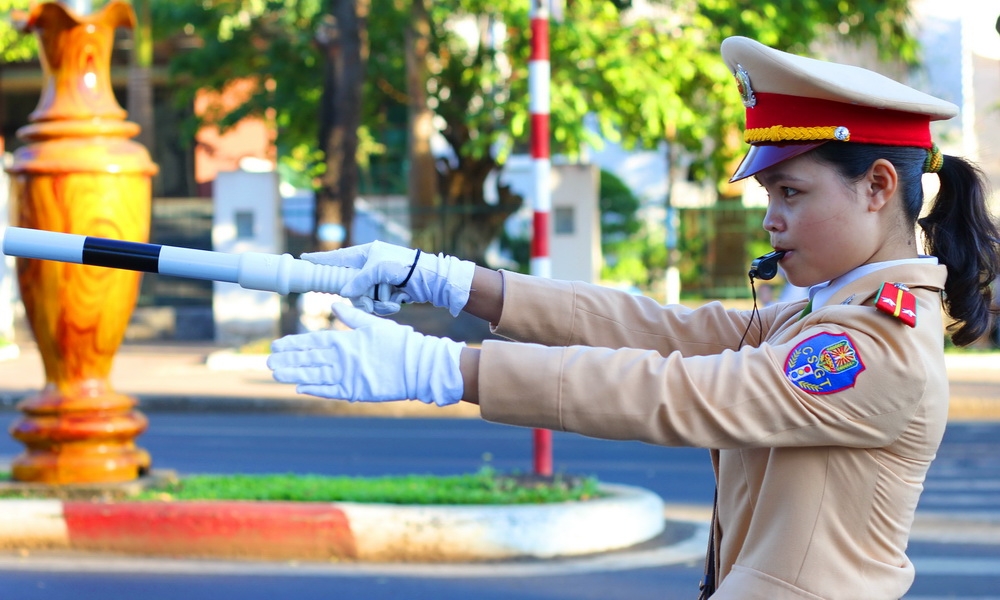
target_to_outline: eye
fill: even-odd
[[[790,198],[798,194],[800,192],[797,189],[785,186],[779,188],[784,198]]]

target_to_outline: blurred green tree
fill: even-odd
[[[705,0],[653,4],[648,14],[603,0],[571,0],[566,3],[565,22],[550,26],[552,151],[574,159],[586,144],[598,146],[606,139],[630,148],[652,148],[665,141],[680,146],[691,159],[691,177],[721,183],[743,145],[737,133],[744,112],[718,51],[722,38],[742,34],[794,52],[809,53],[816,41],[871,40],[882,56],[912,63],[918,50],[909,30],[909,1],[847,2],[840,0]],[[499,185],[486,194],[484,186],[512,152],[523,149],[529,132],[527,63],[531,50],[527,0],[442,0],[421,4],[425,19],[408,0],[372,0],[366,25],[369,49],[364,82],[360,159],[364,161],[412,114],[414,90],[425,91],[434,122],[447,146],[436,160],[437,189],[419,195],[418,229],[438,228],[426,237],[429,249],[456,253],[483,262],[486,246],[497,237],[507,216],[519,207],[522,199]],[[198,41],[190,50],[175,54],[171,66],[179,99],[189,103],[199,88],[220,89],[233,78],[252,78],[260,82],[255,96],[234,111],[205,115],[224,128],[249,114],[272,114],[278,129],[278,149],[287,170],[316,176],[323,159],[317,154],[316,115],[322,93],[321,58],[315,32],[330,10],[319,0],[175,0],[154,3],[154,26],[159,36],[185,35]],[[419,42],[426,70],[407,81],[407,57]],[[427,27],[408,36],[406,30],[416,14]],[[424,143],[411,130],[407,144]],[[583,125],[589,115],[597,128]]]
[[[640,200],[621,179],[609,171],[602,170],[600,174],[599,197],[599,205],[601,229],[601,248],[604,261],[601,272],[602,279],[613,281],[627,282],[637,285],[645,285],[648,280],[648,273],[635,246],[636,236],[643,227],[636,215],[640,207]]]
[[[34,36],[24,34],[18,31],[16,20],[27,16],[27,10],[33,4],[32,0],[0,0],[0,67],[4,63],[29,60],[37,55],[38,49]]]

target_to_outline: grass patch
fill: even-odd
[[[270,346],[274,338],[260,338],[246,343],[236,348],[236,354],[270,354]]]
[[[1000,358],[1000,349],[989,347],[957,347],[949,340],[944,349],[944,352],[950,354],[965,354],[988,355],[996,355]]]
[[[982,340],[969,346],[960,347],[955,345],[951,339],[950,335],[945,335],[944,340],[944,350],[946,353],[961,354],[996,354],[1000,357],[1000,348],[996,345],[1000,340]]]
[[[369,478],[282,474],[250,475],[198,475],[181,478],[177,483],[159,489],[146,491],[131,499],[152,501],[220,500],[377,503],[427,505],[459,504],[464,505],[484,505],[550,503],[586,500],[602,496],[596,478],[559,476],[545,479],[527,475],[501,475],[491,468],[484,468],[474,474],[450,476],[414,475]],[[14,495],[0,492],[0,497]]]

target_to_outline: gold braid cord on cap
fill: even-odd
[[[849,141],[850,134],[847,128],[835,126],[813,127],[787,127],[779,125],[763,128],[747,129],[744,133],[744,139],[746,143],[782,142],[831,140],[842,141]]]
[[[833,140],[846,142],[850,140],[850,131],[845,127],[839,126],[817,127],[787,127],[779,125],[769,127],[748,129],[744,133],[744,141],[749,144],[762,143]],[[939,147],[934,143],[927,153],[923,169],[925,173],[937,173],[942,168],[944,157]]]
[[[943,164],[944,159],[943,154],[938,146],[935,143],[928,152],[924,165],[924,173],[935,173],[939,172]]]

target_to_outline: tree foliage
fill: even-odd
[[[317,122],[322,83],[320,48],[314,38],[323,14],[321,0],[208,0],[173,0],[153,3],[153,37],[160,39],[171,38],[177,41],[169,64],[175,101],[180,105],[192,106],[197,92],[202,89],[222,91],[230,81],[243,79],[257,82],[256,91],[245,103],[230,111],[214,105],[200,120],[190,122],[183,137],[193,140],[193,134],[202,123],[209,122],[225,130],[246,116],[271,117],[278,128],[279,155],[290,156],[296,146],[317,147]]]
[[[737,133],[744,111],[717,48],[726,36],[743,35],[780,48],[808,54],[818,41],[871,39],[881,54],[906,61],[916,60],[916,44],[908,31],[909,11],[907,0],[867,0],[847,3],[842,0],[689,0],[653,3],[645,14],[634,8],[621,12],[607,0],[566,0],[565,22],[551,24],[551,127],[553,152],[575,158],[586,144],[600,145],[602,137],[629,148],[652,148],[665,140],[683,147],[692,160],[693,176],[721,180],[742,147]],[[427,92],[448,151],[438,165],[442,230],[435,248],[481,259],[486,246],[521,200],[500,187],[488,202],[482,184],[511,153],[524,148],[528,137],[528,61],[530,54],[529,2],[522,0],[437,0],[429,4],[431,24]],[[278,128],[279,155],[305,169],[316,148],[316,118],[321,82],[315,32],[324,12],[320,0],[175,0],[154,3],[154,20],[159,36],[182,36],[200,41],[197,48],[175,54],[171,66],[179,99],[189,102],[197,88],[221,89],[229,79],[252,78],[260,82],[255,97],[231,113],[208,115],[224,126],[250,114],[271,114]],[[410,12],[409,0],[372,0],[369,28],[370,53],[365,98],[364,128],[379,142],[398,124],[407,104],[404,32]],[[597,125],[597,133],[583,125],[588,114]]]
[[[641,203],[634,193],[622,180],[612,173],[602,170],[600,174],[599,197],[599,209],[601,217],[601,247],[604,264],[602,268],[602,279],[608,280],[637,282],[645,285],[649,279],[647,265],[641,261],[640,251],[647,237],[637,235],[643,230],[643,224],[636,216]]]
[[[32,4],[32,0],[0,0],[0,63],[24,61],[32,58],[37,55],[38,49],[34,36],[24,34],[17,30],[16,19],[27,16],[27,11]]]

